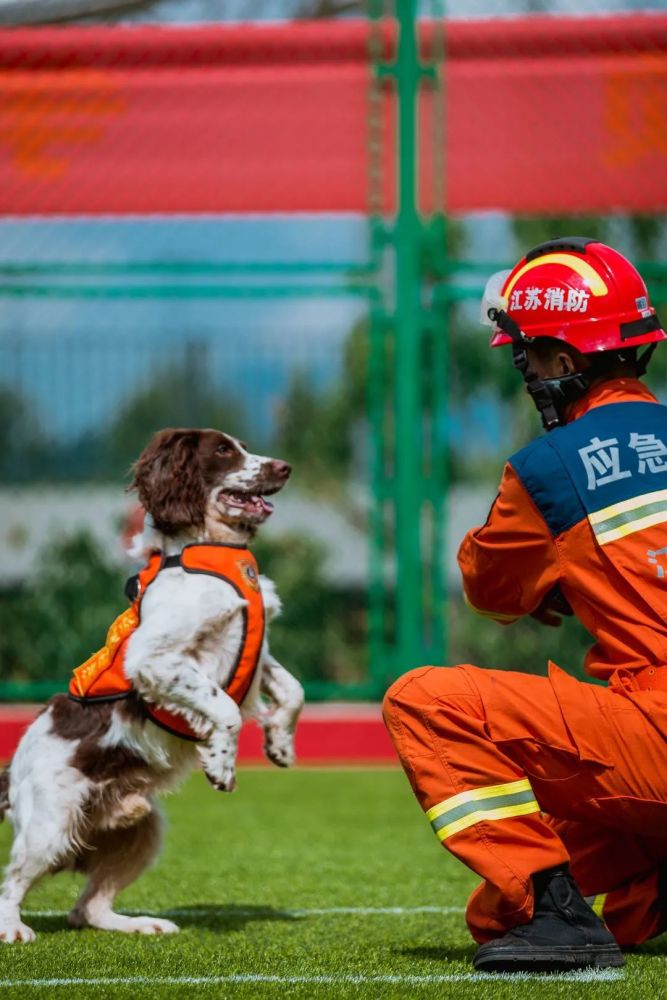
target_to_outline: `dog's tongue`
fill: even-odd
[[[249,512],[257,514],[263,513],[263,514],[267,515],[273,512],[273,506],[260,495],[250,496],[243,504],[243,509]]]
[[[221,495],[229,506],[246,511],[250,514],[269,516],[273,511],[273,505],[260,495],[251,495],[245,496],[233,493],[222,493]]]

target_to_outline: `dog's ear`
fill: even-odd
[[[136,489],[141,503],[151,515],[158,531],[170,535],[204,523],[207,496],[199,459],[199,446],[202,433],[197,430],[169,428],[156,433],[133,467],[134,477],[129,489]]]

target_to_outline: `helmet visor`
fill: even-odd
[[[490,309],[507,310],[507,299],[501,294],[502,290],[506,283],[511,271],[508,269],[496,272],[489,278],[486,284],[482,298],[480,312],[480,320],[481,324],[492,328],[495,335],[499,330],[497,325],[489,316]]]

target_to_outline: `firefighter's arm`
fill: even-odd
[[[526,614],[532,614],[546,624],[560,624],[559,614],[566,613],[566,605],[556,608],[560,571],[558,553],[548,527],[511,465],[507,465],[495,500],[484,525],[469,532],[462,542],[458,555],[466,601],[473,610],[502,624],[509,624]]]

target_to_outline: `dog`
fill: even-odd
[[[110,630],[106,647],[76,672],[69,694],[55,695],[25,733],[8,768],[0,777],[0,820],[6,812],[14,827],[14,839],[0,897],[0,942],[34,941],[35,933],[21,921],[20,908],[28,888],[44,874],[70,869],[87,875],[87,884],[69,916],[70,926],[149,934],[177,932],[174,922],[150,916],[127,916],[113,911],[117,894],[135,880],[156,857],[160,846],[160,815],[153,796],[173,789],[199,764],[215,789],[228,792],[234,789],[237,741],[243,718],[254,717],[264,729],[266,756],[277,766],[288,767],[294,760],[294,732],[304,698],[302,685],[270,655],[265,627],[281,610],[273,582],[257,575],[254,560],[246,546],[273,509],[266,497],[282,489],[292,471],[288,463],[249,453],[242,441],[215,429],[166,429],[156,434],[135,463],[133,485],[146,512],[146,526],[138,547],[150,561],[138,580],[144,592]],[[93,676],[93,686],[105,681],[122,650],[121,691],[90,698],[81,685]],[[239,568],[220,571],[219,558]],[[118,645],[119,622],[127,631]]]

